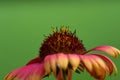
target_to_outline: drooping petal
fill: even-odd
[[[50,67],[55,77],[57,78],[59,71],[57,64],[57,56],[58,55],[54,54],[50,56]]]
[[[57,65],[58,67],[63,69],[66,70],[68,66],[68,58],[65,54],[61,53],[57,54]]]
[[[49,55],[45,57],[44,62],[44,66],[45,70],[46,74],[45,72],[46,75],[51,73],[51,64],[50,63],[51,55]]]
[[[93,68],[92,63],[90,59],[90,58],[85,55],[80,55],[81,63],[81,64],[85,66],[85,67],[88,72],[92,72]]]
[[[26,66],[23,67],[15,70],[9,73],[5,78],[5,80],[32,80],[36,79],[37,80],[41,80],[44,75],[45,72],[43,64],[41,64],[35,63],[37,64],[33,64]]]
[[[93,76],[97,79],[99,79],[102,80],[100,79],[104,80],[106,75],[106,71],[93,59],[92,60],[91,58],[93,67],[92,76]]]
[[[103,60],[96,56],[92,55],[90,56],[92,56],[91,59],[93,63],[93,76],[98,79],[104,79],[106,75],[107,70],[108,72],[108,67],[106,65]]]
[[[57,58],[56,54],[54,54],[50,56],[50,64],[51,68],[55,75],[56,71]]]
[[[96,47],[90,50],[88,50],[88,52],[93,51],[100,51],[105,52],[109,54],[114,57],[115,57],[119,56],[117,55],[120,54],[120,50],[117,49],[117,48],[110,46],[100,46]]]
[[[68,80],[72,80],[72,70],[70,69],[68,69]]]
[[[96,79],[104,79],[106,75],[106,67],[103,61],[100,60],[100,58],[98,59],[98,57],[92,55],[83,55],[83,56],[80,56],[81,60],[86,69],[93,77],[95,77]],[[99,62],[101,62],[99,63]],[[100,60],[100,61],[99,61]],[[101,63],[102,63],[102,64]],[[104,66],[103,66],[104,65]]]
[[[76,54],[68,54],[69,61],[74,71],[76,70],[80,63],[80,59],[78,55]]]
[[[107,72],[109,72],[109,69],[104,60],[97,56],[93,54],[92,55],[93,59],[94,57],[94,61],[96,61],[96,63],[99,63],[97,64]]]
[[[112,61],[113,60],[111,60],[107,57],[103,55],[99,54],[93,54],[99,57],[105,61],[107,66],[108,66],[109,70],[109,74],[111,75],[114,69],[115,75],[119,72],[118,71],[115,65]]]
[[[57,76],[57,80],[64,80],[63,74],[62,70],[60,70]]]
[[[27,65],[36,63],[40,63],[41,62],[41,58],[39,57],[37,57],[33,59],[26,64]]]

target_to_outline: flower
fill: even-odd
[[[82,71],[87,71],[90,75],[96,79],[100,80],[104,80],[107,74],[111,75],[114,71],[115,76],[118,72],[117,69],[115,65],[112,60],[102,54],[86,54],[89,52],[93,51],[97,51],[104,52],[116,58],[120,53],[120,52],[117,48],[110,46],[98,46],[92,49],[88,50],[86,50],[81,40],[80,40],[76,37],[75,32],[70,32],[68,27],[61,27],[60,30],[56,29],[57,30],[53,29],[53,34],[51,34],[44,40],[39,52],[40,53],[38,57],[33,59],[30,61],[24,66],[11,72],[6,75],[5,80],[43,80],[41,79],[48,76],[52,73],[53,73],[57,80],[72,80],[72,71],[74,71],[77,73],[84,72]]]

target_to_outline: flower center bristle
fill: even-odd
[[[53,54],[61,52],[68,54],[66,53],[74,53],[79,54],[85,52],[86,50],[83,45],[81,40],[80,40],[74,35],[76,34],[69,31],[69,27],[65,27],[63,26],[59,29],[61,30],[55,29],[57,30],[53,29],[53,34],[50,34],[44,41],[41,47],[40,48],[40,52],[39,50],[40,54],[40,57],[44,58],[46,55]]]

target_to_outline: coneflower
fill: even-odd
[[[107,74],[111,75],[114,71],[114,74],[117,74],[117,69],[114,63],[107,57],[101,54],[86,54],[89,52],[94,51],[98,51],[107,53],[116,58],[120,53],[120,52],[117,48],[110,46],[98,46],[89,50],[86,50],[81,40],[77,38],[74,32],[70,32],[68,27],[61,27],[60,30],[56,29],[57,30],[53,30],[53,34],[51,34],[46,38],[44,40],[42,46],[41,46],[39,51],[39,55],[37,58],[33,59],[24,66],[9,73],[8,74],[5,78],[5,80],[43,80],[41,79],[48,76],[52,73],[53,73],[57,80],[72,80],[72,71],[74,71],[78,73],[85,70],[92,76],[96,79],[99,80],[104,80]]]

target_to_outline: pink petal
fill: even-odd
[[[45,72],[46,75],[51,73],[51,64],[50,63],[51,55],[49,55],[45,57],[44,62],[44,66],[45,70],[46,74]]]
[[[26,64],[27,65],[35,63],[40,63],[41,62],[41,58],[39,57],[37,57],[33,59]]]
[[[108,67],[103,59],[93,54],[91,54],[96,62],[97,63],[98,63],[99,67],[100,65],[102,69],[103,68],[106,72],[110,71],[108,69]]]
[[[70,69],[68,69],[68,80],[72,80],[72,70]]]
[[[90,58],[85,55],[80,55],[81,63],[82,64],[83,64],[88,72],[92,72],[93,68],[92,63],[90,59]]]
[[[56,73],[56,67],[57,61],[56,63],[57,59],[57,58],[56,54],[54,54],[50,56],[50,65],[53,72]]]
[[[68,58],[65,54],[61,53],[58,53],[57,56],[57,64],[59,68],[66,70],[68,66]]]
[[[98,79],[102,80],[100,79],[104,80],[105,76],[106,76],[106,72],[104,68],[103,67],[102,68],[100,64],[99,66],[99,63],[94,59],[96,58],[91,58],[92,63],[93,67],[93,70],[91,74],[93,75],[91,76],[93,76],[97,79]]]
[[[57,80],[64,80],[62,70],[60,70],[57,76]]]
[[[117,48],[110,46],[99,46],[97,47],[96,47],[88,51],[88,52],[93,51],[100,51],[105,52],[109,54],[114,57],[115,57],[119,56],[117,55],[120,54],[120,50],[117,49]]]
[[[48,67],[50,69],[52,70],[55,77],[58,77],[56,76],[56,70],[58,70],[56,69],[56,64],[57,64],[57,55],[56,54],[54,54],[50,56],[49,63],[50,63],[50,66]],[[49,67],[50,67],[50,68]]]
[[[78,68],[78,67],[80,63],[80,59],[78,55],[76,54],[68,54],[69,61],[74,71],[75,70]]]
[[[117,69],[115,65],[112,61],[113,60],[111,60],[107,57],[103,55],[99,54],[93,54],[99,57],[105,61],[107,66],[108,66],[109,70],[109,74],[111,75],[114,69],[115,72],[115,76],[118,72]]]
[[[99,59],[95,56],[93,55],[83,55],[81,56],[80,57],[82,62],[88,72],[97,79],[104,79],[106,75],[106,72],[102,65],[99,64],[101,63],[104,64],[104,68],[105,66],[106,65],[102,62],[97,60]],[[99,62],[100,62],[100,63],[99,63]]]
[[[91,58],[93,65],[93,69],[94,67],[93,72],[94,77],[98,78],[99,79],[104,79],[106,75],[106,73],[108,70],[108,68],[105,63],[102,59],[94,55],[91,55],[90,54]]]
[[[5,80],[15,80],[13,79],[18,80],[33,80],[33,78],[37,80],[41,80],[41,79],[44,75],[44,71],[45,73],[43,64],[30,64],[32,65],[25,66],[21,68],[15,70],[9,73],[5,78]]]

